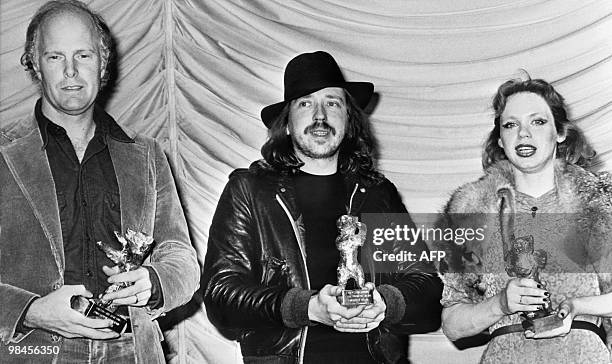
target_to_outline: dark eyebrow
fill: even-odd
[[[527,115],[527,116],[532,118],[537,116],[548,119],[548,118],[545,113],[539,112],[535,112]],[[518,120],[518,118],[512,115],[505,117],[504,118],[503,115],[500,118],[500,120],[506,121],[507,120]]]
[[[97,51],[94,49],[78,49],[74,51],[74,53],[78,53],[87,52],[95,53]],[[49,50],[42,53],[43,55],[50,54],[64,54],[64,52],[56,50]]]
[[[337,100],[343,102],[345,102],[345,99],[342,97],[338,95],[326,94],[325,97],[329,99],[332,99]]]

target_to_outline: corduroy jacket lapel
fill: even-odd
[[[37,219],[40,223],[43,231],[49,242],[59,271],[63,275],[65,262],[64,258],[61,227],[57,198],[54,183],[45,150],[42,147],[42,138],[33,118],[28,133],[1,147],[0,150],[16,182],[32,208]]]
[[[154,232],[151,231],[152,221],[146,221],[154,218],[154,214],[151,214],[150,207],[146,204],[148,196],[155,191],[151,191],[150,172],[148,167],[152,165],[148,159],[151,158],[149,148],[145,145],[138,142],[123,142],[108,138],[108,145],[116,174],[120,195],[121,217],[122,233],[125,233],[126,229],[130,229],[151,235]]]

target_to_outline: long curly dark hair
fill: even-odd
[[[346,134],[339,147],[338,169],[343,174],[360,176],[366,184],[373,185],[380,183],[384,177],[376,169],[374,160],[376,151],[375,140],[370,129],[368,117],[356,103],[349,93],[345,92],[346,97],[348,118]],[[296,173],[304,164],[295,154],[291,137],[286,133],[288,122],[290,103],[287,103],[279,115],[271,124],[268,139],[261,149],[262,156],[274,169]]]
[[[54,0],[46,3],[40,7],[32,18],[28,26],[26,33],[26,42],[24,48],[24,52],[21,57],[20,62],[29,73],[33,80],[38,81],[36,74],[35,67],[37,62],[39,37],[40,30],[46,19],[54,15],[63,13],[84,14],[89,17],[96,32],[99,38],[99,43],[101,58],[101,64],[105,66],[105,69],[101,79],[101,88],[106,85],[110,77],[109,68],[110,63],[114,60],[114,46],[112,36],[108,26],[102,17],[90,9],[84,4],[79,1],[73,0]]]
[[[525,80],[515,79],[504,82],[498,89],[493,99],[492,105],[495,113],[494,126],[485,143],[482,158],[482,165],[485,170],[497,161],[507,159],[503,149],[497,144],[500,137],[500,123],[501,115],[505,109],[508,98],[512,95],[523,92],[528,92],[536,94],[543,98],[548,105],[552,113],[557,133],[566,135],[565,140],[557,145],[557,158],[563,158],[568,162],[585,168],[589,167],[596,154],[587,142],[583,134],[573,122],[568,119],[565,100],[554,88],[551,84],[541,79],[530,79]]]

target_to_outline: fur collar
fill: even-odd
[[[555,163],[555,181],[559,206],[558,213],[578,213],[580,225],[588,236],[584,240],[594,242],[599,246],[607,245],[608,237],[612,232],[612,177],[607,173],[596,174],[558,159]],[[451,220],[479,218],[483,214],[499,214],[500,203],[497,191],[501,188],[509,188],[512,196],[516,195],[511,164],[507,161],[500,161],[486,170],[485,175],[476,181],[463,185],[454,192],[445,209],[445,217],[442,224],[446,225],[463,222]],[[482,244],[468,244],[463,245],[447,244],[442,243],[441,247],[447,251],[446,267],[441,267],[441,271],[462,272],[475,272],[482,253]]]
[[[595,213],[612,213],[612,177],[607,173],[595,174],[575,165],[567,163],[558,159],[555,163],[555,182],[559,201],[560,213],[581,211],[585,209]],[[515,193],[514,178],[511,165],[508,161],[504,160],[496,163],[485,171],[485,175],[476,181],[463,185],[454,192],[445,209],[445,213],[499,213],[499,200],[497,196],[497,190],[504,187],[508,188]]]

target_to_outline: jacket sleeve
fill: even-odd
[[[248,182],[244,175],[233,173],[220,198],[210,229],[207,254],[205,259],[203,281],[206,285],[204,292],[204,300],[210,320],[225,336],[234,339],[244,331],[256,327],[270,327],[283,325],[281,309],[282,301],[290,288],[278,285],[266,286],[260,282],[261,272],[260,253],[260,245],[251,206],[252,202]]]
[[[434,266],[431,262],[418,260],[398,265],[397,272],[384,274],[379,273],[377,279],[380,283],[377,288],[385,300],[387,307],[386,317],[382,324],[399,333],[423,333],[437,330],[441,323],[441,309],[440,300],[443,286]],[[407,214],[408,221],[403,221],[412,228],[415,228],[415,224],[410,217],[406,208],[403,204],[398,192],[394,185],[389,182],[389,201],[386,212]],[[394,250],[404,249],[413,252],[419,256],[424,252],[430,252],[424,241],[420,239],[413,245],[404,242],[396,242]]]
[[[171,310],[189,301],[198,287],[200,275],[200,270],[197,260],[195,251],[191,244],[186,221],[171,172],[165,155],[160,146],[155,142],[156,197],[155,208],[155,219],[153,229],[153,234],[156,244],[150,257],[150,261],[146,264],[151,266],[157,274],[160,284],[163,306],[154,310],[149,310],[150,314],[156,317],[163,313]]]
[[[18,343],[33,331],[31,329],[21,333],[18,329],[23,318],[32,301],[40,296],[36,294],[11,285],[0,283],[0,306],[2,307],[0,317],[0,336],[1,342],[5,344],[14,343]]]
[[[41,296],[39,294],[13,284],[9,284],[11,278],[0,275],[0,342],[3,344],[18,343],[28,336],[34,330],[19,330],[24,316],[32,301]],[[8,169],[4,156],[0,154],[0,189],[5,188],[7,182],[4,178],[14,178],[9,176]],[[24,226],[17,226],[16,229],[11,229],[10,226],[3,226],[2,218],[0,215],[0,236],[7,237],[10,230],[20,231]],[[0,206],[7,207],[6,211],[9,211],[19,217],[19,212],[15,210],[15,206],[3,202],[0,195]],[[4,145],[12,140],[0,130],[0,146]],[[4,254],[5,260],[11,253],[6,251],[7,246],[3,246],[2,240],[0,238],[0,254]],[[6,267],[2,267],[2,271],[11,270],[11,263]],[[19,258],[14,264],[23,264]]]

